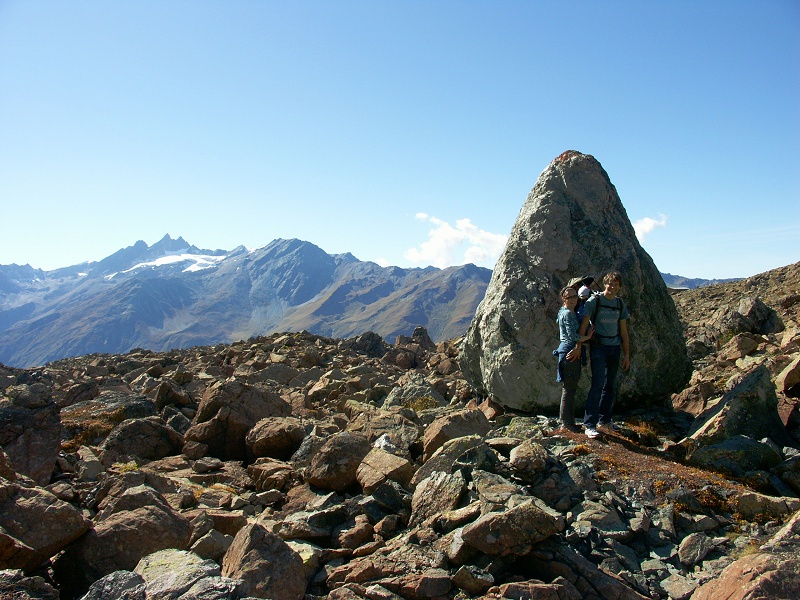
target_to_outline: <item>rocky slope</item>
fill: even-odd
[[[308,333],[276,334],[235,343],[162,352],[137,350],[124,354],[90,355],[54,362],[37,369],[0,368],[0,597],[53,599],[248,598],[640,598],[797,597],[800,592],[800,432],[798,428],[798,301],[793,288],[799,264],[751,278],[674,295],[695,368],[690,386],[672,398],[673,406],[621,414],[621,429],[596,440],[556,428],[553,417],[502,410],[474,394],[458,368],[458,342],[433,343],[422,328],[392,344],[371,333],[341,340]]]

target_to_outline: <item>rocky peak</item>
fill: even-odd
[[[660,402],[683,387],[691,371],[676,310],[661,276],[648,254],[642,249],[618,195],[605,170],[594,157],[569,150],[550,162],[529,194],[512,229],[509,240],[494,269],[491,282],[465,337],[461,358],[463,370],[476,389],[508,407],[530,411],[557,407],[561,391],[555,380],[555,362],[551,352],[559,344],[555,319],[560,303],[560,291],[574,276],[593,275],[597,290],[605,272],[620,271],[624,283],[620,293],[632,315],[629,324],[632,366],[630,372],[621,379],[619,405]]]

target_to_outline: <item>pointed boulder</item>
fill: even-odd
[[[494,269],[489,286],[464,339],[459,361],[467,378],[476,389],[509,408],[533,412],[556,410],[560,400],[560,384],[556,382],[556,360],[551,352],[558,346],[557,311],[561,305],[559,292],[573,277],[590,275],[599,283],[606,272],[620,271],[624,283],[620,293],[631,315],[629,322],[632,367],[627,374],[621,374],[618,405],[662,402],[684,387],[691,371],[680,321],[664,281],[649,255],[642,249],[615,188],[604,169],[594,157],[569,150],[555,159],[543,172],[528,197],[512,229],[509,240]],[[576,400],[585,402],[588,378],[584,376]]]

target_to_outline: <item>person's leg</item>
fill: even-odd
[[[606,374],[599,405],[599,422],[606,424],[612,423],[612,412],[616,389],[616,380],[618,372],[621,355],[621,346],[606,346]]]
[[[604,347],[599,344],[592,344],[590,349],[591,369],[592,374],[591,379],[591,386],[587,397],[584,421],[584,426],[588,428],[595,428],[599,419],[599,408],[606,370],[606,357]]]
[[[560,409],[560,420],[563,425],[569,428],[575,428],[574,407],[574,401],[580,376],[581,368],[580,360],[571,362],[564,359],[561,366],[562,378],[562,391]]]

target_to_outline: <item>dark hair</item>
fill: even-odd
[[[560,297],[565,298],[569,291],[574,291],[578,292],[571,286],[566,286],[561,290]]]
[[[617,280],[621,287],[622,284],[622,278],[620,273],[616,271],[613,271],[606,274],[603,279],[603,284],[606,285],[613,280]]]

